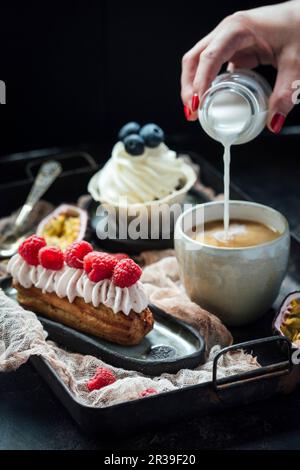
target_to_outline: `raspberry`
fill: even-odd
[[[114,374],[109,370],[105,368],[98,368],[94,377],[87,382],[87,387],[89,391],[98,390],[106,386],[113,384],[117,380]]]
[[[83,268],[87,274],[92,270],[92,264],[94,259],[98,257],[101,253],[96,251],[93,251],[89,253],[84,257],[84,263]]]
[[[158,393],[156,389],[150,387],[150,388],[147,389],[140,392],[138,396],[140,397],[138,398],[142,398],[147,397],[151,395],[156,394]]]
[[[119,261],[121,261],[123,259],[127,259],[130,257],[127,254],[123,253],[115,253],[117,254],[113,254],[113,257]]]
[[[40,249],[46,246],[46,242],[44,238],[36,236],[37,235],[32,235],[23,242],[19,247],[18,252],[23,259],[29,264],[35,266],[39,265],[39,260],[38,256],[39,252]]]
[[[72,268],[79,269],[83,269],[83,260],[85,256],[89,253],[93,251],[91,244],[85,241],[80,241],[82,242],[75,242],[68,247],[65,252],[65,260],[67,265]]]
[[[114,257],[106,253],[98,252],[92,252],[87,255],[84,260],[84,268],[89,278],[93,282],[98,282],[102,280],[111,278],[114,268],[118,262]]]
[[[39,251],[39,256],[38,254],[40,264],[45,268],[58,271],[62,269],[64,265],[64,257],[63,253],[60,248],[53,246],[48,247],[46,246]]]
[[[142,272],[141,268],[131,259],[127,258],[119,261],[114,270],[113,275],[113,281],[115,285],[122,288],[129,287],[133,285],[140,279]]]

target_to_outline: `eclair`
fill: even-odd
[[[9,262],[7,268],[13,279],[13,286],[17,289],[19,303],[26,308],[80,331],[100,337],[108,341],[123,345],[136,345],[152,330],[154,321],[152,313],[148,307],[148,301],[142,284],[139,280],[141,275],[141,268],[130,258],[119,259],[109,254],[93,251],[91,245],[85,241],[76,242],[69,246],[64,253],[57,247],[47,246],[44,238],[33,235],[23,242],[20,246],[18,252]]]

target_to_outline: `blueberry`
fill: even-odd
[[[141,126],[136,122],[130,122],[128,123],[122,127],[118,135],[119,140],[122,141],[129,135],[134,134],[138,134],[141,128]]]
[[[158,147],[163,141],[164,143],[164,133],[162,129],[158,126],[155,124],[146,124],[140,131],[140,136],[144,139],[145,143],[146,146],[152,148]]]
[[[140,135],[136,134],[131,134],[124,138],[124,145],[126,150],[130,155],[134,156],[138,156],[143,154],[145,149],[145,145],[144,141]]]

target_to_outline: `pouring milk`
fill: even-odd
[[[212,84],[212,86],[206,93],[201,101],[201,106],[199,109],[199,120],[204,130],[213,138],[222,144],[224,148],[224,237],[227,240],[230,236],[229,231],[230,215],[229,211],[230,191],[230,172],[231,146],[247,142],[255,138],[263,129],[266,123],[268,108],[268,99],[271,93],[271,89],[266,81],[255,72],[247,70],[238,70],[233,73],[226,73],[218,76]]]

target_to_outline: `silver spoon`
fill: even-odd
[[[43,164],[42,164],[29,194],[24,205],[20,211],[15,221],[10,228],[9,234],[6,237],[4,243],[0,245],[0,257],[3,258],[9,257],[16,253],[18,248],[18,245],[29,235],[30,231],[25,232],[25,222],[35,206],[40,199],[60,174],[62,170],[61,164],[56,161],[49,161]]]

